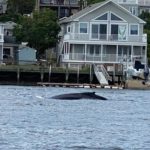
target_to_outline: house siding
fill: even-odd
[[[116,9],[116,6],[112,5],[106,5],[94,11],[93,12],[86,15],[80,18],[79,17],[79,22],[74,22],[75,26],[74,24],[75,30],[74,29],[75,33],[79,33],[79,26],[80,22],[87,22],[88,26],[88,33],[90,33],[90,23],[94,22],[93,19],[107,12],[111,12],[115,14],[124,19],[128,26],[128,33],[130,33],[130,27],[129,29],[130,24],[135,24],[139,24],[139,34],[139,35],[143,35],[143,24],[140,24],[139,23],[139,20],[134,17],[132,17],[127,13],[125,13],[119,9]],[[120,23],[118,22],[116,21],[116,23]],[[115,23],[115,21],[112,22]]]

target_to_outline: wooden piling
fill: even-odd
[[[20,81],[20,68],[18,66],[17,71],[17,83],[21,82]]]
[[[92,83],[93,79],[92,66],[92,64],[90,64],[90,85]]]
[[[78,64],[77,75],[77,83],[79,83],[79,77],[80,69]]]
[[[68,68],[68,64],[66,64],[66,71],[65,78],[66,82],[68,82],[69,74]]]

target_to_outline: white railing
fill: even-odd
[[[111,0],[119,4],[138,4],[138,0]]]
[[[78,5],[78,1],[76,0],[66,0],[62,1],[54,0],[40,0],[41,5],[42,4],[49,5]]]
[[[69,33],[71,34],[67,34],[63,37],[69,37],[65,40],[73,40],[88,41],[100,41],[98,40],[105,41],[114,41],[123,42],[121,41],[126,42],[142,42],[146,43],[147,41],[147,36],[148,35],[144,34],[141,36],[131,35],[133,36],[122,35],[114,34],[108,35],[110,34],[87,34],[73,33]]]
[[[139,0],[139,5],[142,6],[150,6],[150,0]]]
[[[74,61],[89,62],[106,62],[121,63],[128,63],[126,62],[130,63],[134,61],[133,59],[137,59],[136,58],[140,59],[143,64],[145,61],[145,57],[144,55],[138,56],[140,55],[136,56],[131,56],[133,55],[125,56],[113,54],[103,54],[102,56],[100,55],[85,54],[83,53],[70,53],[68,54],[62,54],[62,60],[65,61]]]

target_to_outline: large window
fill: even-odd
[[[130,35],[138,35],[138,25],[130,25]]]
[[[87,23],[80,23],[80,33],[87,33]]]
[[[111,14],[111,20],[114,21],[123,21],[121,18],[112,13]]]
[[[123,24],[122,25],[112,24],[111,27],[111,40],[126,40],[127,36],[126,38],[127,32],[127,26]]]
[[[71,26],[69,26],[71,25],[67,26],[67,32],[70,33],[71,31]]]
[[[91,29],[92,33],[92,37],[91,35],[92,39],[102,39],[100,40],[108,38],[107,37],[107,24],[92,24],[92,31]]]
[[[108,20],[108,13],[106,13],[96,18],[95,20]]]

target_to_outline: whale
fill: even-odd
[[[96,95],[95,92],[83,92],[81,93],[73,93],[65,94],[57,95],[52,97],[53,99],[68,100],[73,100],[86,99],[101,100],[106,100],[108,99],[102,96]]]

